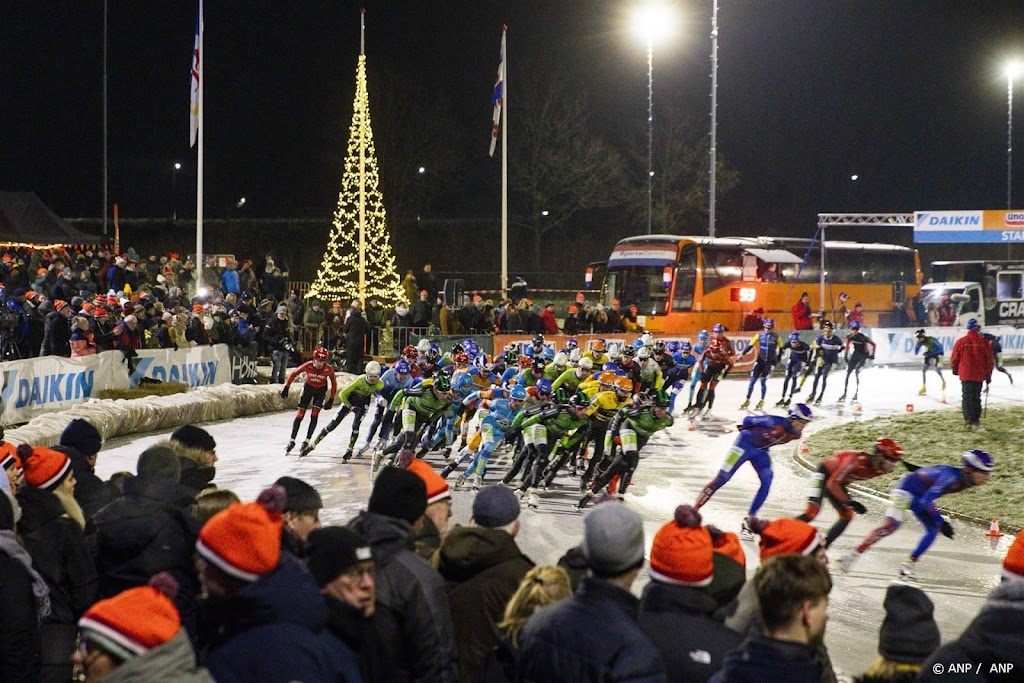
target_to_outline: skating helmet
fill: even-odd
[[[688,341],[684,341],[678,344],[678,350],[682,353],[688,353],[692,352],[692,344]]]
[[[512,401],[517,401],[521,402],[525,401],[528,395],[525,387],[521,385],[517,385],[512,387],[509,393],[509,399]]]
[[[849,324],[849,328],[851,331],[855,331],[860,329],[861,328],[861,324],[857,321],[851,321]]]
[[[441,348],[438,344],[434,342],[430,342],[428,351],[430,349],[431,349],[437,350],[440,355],[441,349]]]
[[[642,345],[648,347],[653,346],[654,342],[653,336],[649,333],[645,332],[640,338]]]
[[[532,372],[543,372],[546,368],[548,364],[547,359],[541,358],[534,358],[531,368]]]
[[[663,340],[659,340],[653,345],[653,350],[654,354],[659,355],[664,354],[668,349],[668,344]]]
[[[791,343],[799,342],[800,341],[800,337],[799,333],[795,332],[791,332],[788,338],[788,342]]]
[[[644,346],[643,342],[641,338],[637,338],[631,343],[630,347],[635,350],[636,350]]]
[[[552,383],[550,379],[543,378],[538,380],[535,386],[537,390],[538,394],[545,396],[550,396],[552,389]]]
[[[468,391],[473,385],[473,376],[469,373],[461,373],[458,377],[456,384],[457,391],[462,392]]]
[[[463,351],[462,352],[454,353],[452,356],[452,361],[456,364],[465,365],[469,363],[469,355]]]
[[[618,345],[613,346],[607,350],[607,354],[610,360],[614,361],[620,358],[622,349]]]
[[[617,393],[623,393],[627,395],[633,392],[633,382],[627,377],[618,375],[614,381],[615,385],[615,389]]]
[[[637,352],[637,358],[644,361],[650,359],[651,355],[651,348],[647,346],[642,346]]]
[[[591,343],[591,349],[596,352],[603,352],[606,347],[606,343],[605,339],[601,338],[596,338]]]
[[[995,468],[994,460],[990,454],[985,451],[978,449],[966,451],[962,454],[962,459],[964,466],[983,472],[992,472]]]
[[[967,321],[966,325],[966,329],[970,330],[975,329],[981,328],[976,318],[972,318]]]
[[[710,337],[710,336],[707,330],[701,330],[698,334],[698,342],[706,342]]]
[[[549,361],[554,359],[555,354],[553,347],[545,347],[541,354],[542,358]]]
[[[433,387],[435,391],[442,393],[446,393],[451,391],[451,382],[449,377],[444,374],[438,374],[433,380]]]
[[[533,336],[532,341],[532,345],[537,346],[544,345],[545,340],[543,335],[538,333]]]
[[[822,327],[825,330],[834,330],[834,324],[830,321],[825,321]]]
[[[720,323],[715,323],[712,328],[712,332],[717,333],[724,333],[725,329],[724,325]]]
[[[566,348],[571,351],[577,349],[579,345],[577,340],[572,337],[566,341]]]
[[[415,348],[418,351],[424,353],[431,347],[431,343],[429,339],[424,338],[420,340]]]
[[[619,376],[613,370],[603,370],[598,377],[598,384],[610,387],[614,385]]]
[[[395,364],[394,369],[397,374],[409,374],[411,370],[410,364],[407,360],[403,358],[398,360]]]
[[[518,358],[518,363],[521,368],[526,369],[530,368],[533,365],[534,359],[528,356],[523,355]]]
[[[517,353],[513,352],[506,352],[504,355],[504,360],[507,365],[516,365],[518,361],[519,357]]]
[[[657,389],[654,398],[654,405],[658,407],[668,408],[671,402],[671,398],[667,392],[662,389]]]
[[[475,345],[475,341],[471,338],[467,337],[461,342],[464,348],[465,349],[473,345]]]
[[[622,349],[621,356],[623,359],[627,359],[631,360],[637,357],[637,351],[634,347],[628,346]]]
[[[465,352],[465,348],[462,343],[456,341],[451,348],[450,353],[453,357],[458,354]]]
[[[516,345],[511,343],[507,343],[503,348],[504,353],[514,352],[518,354],[518,349]]]
[[[425,354],[425,361],[432,364],[436,364],[440,359],[441,355],[439,350],[434,348],[429,348]]]
[[[875,451],[890,461],[897,461],[901,460],[904,452],[900,443],[890,438],[884,437],[876,440],[875,445]]]
[[[775,325],[774,319],[770,318],[765,318],[763,321],[763,327],[766,329],[774,329]]]
[[[569,356],[569,360],[571,364],[578,364],[583,358],[583,353],[581,349],[577,347],[571,350]]]
[[[590,399],[582,392],[576,392],[571,398],[569,402],[571,406],[578,408],[585,408],[590,406]]]
[[[565,369],[568,365],[569,361],[569,357],[564,353],[560,352],[554,356],[553,365],[557,368]]]
[[[815,418],[810,407],[803,403],[798,403],[789,408],[788,413],[789,420],[799,420],[808,422]]]
[[[613,362],[607,362],[602,365],[602,371],[615,373],[617,376],[618,365]]]
[[[382,369],[380,363],[376,361],[369,361],[364,368],[364,373],[369,381],[372,377],[374,379],[379,379]]]
[[[915,337],[919,338],[923,338],[927,336],[924,329],[919,329],[915,331]]]
[[[578,367],[583,370],[588,371],[593,370],[593,360],[588,357],[584,357],[579,360]]]
[[[470,339],[463,343],[464,350],[471,358],[475,358],[476,356],[480,355],[480,349],[477,343],[471,339]]]
[[[322,347],[317,347],[313,352],[312,356],[314,360],[325,361],[329,358],[329,353],[326,348]]]
[[[402,351],[402,356],[406,357],[410,357],[414,358],[418,356],[418,352],[416,347],[411,345],[406,345]]]

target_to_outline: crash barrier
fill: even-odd
[[[50,412],[63,410],[98,397],[102,390],[135,388],[146,381],[179,382],[193,387],[214,386],[230,383],[241,384],[255,384],[257,353],[255,345],[235,347],[220,344],[177,349],[138,349],[130,372],[122,351],[109,351],[77,358],[49,356],[0,363],[0,423],[6,425],[22,423]]]
[[[495,336],[475,334],[467,335],[431,335],[428,333],[424,335],[414,335],[410,338],[409,343],[415,346],[424,336],[431,342],[436,343],[439,347],[442,353],[448,353],[455,343],[462,343],[465,339],[469,338],[474,340],[480,348],[482,353],[493,355],[496,349],[500,352],[502,347],[494,345]]]

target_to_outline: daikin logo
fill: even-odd
[[[927,221],[928,225],[955,226],[980,225],[981,221],[980,216],[961,215],[947,216],[936,216],[928,216]]]
[[[1005,216],[1005,223],[1008,225],[1019,226],[1024,225],[1024,212],[1007,212]]]

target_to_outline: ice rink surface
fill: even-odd
[[[283,474],[302,478],[320,490],[325,506],[321,516],[323,524],[344,523],[364,507],[371,489],[369,458],[356,458],[344,465],[341,459],[350,431],[350,417],[306,458],[283,455],[294,415],[292,411],[203,425],[218,441],[217,484],[249,500]],[[738,410],[748,382],[737,378],[720,383],[711,419],[693,423],[677,415],[673,428],[656,435],[645,449],[625,502],[644,517],[648,549],[658,528],[671,518],[676,505],[693,502],[703,486],[714,477],[746,411]],[[849,574],[841,574],[837,561],[882,520],[886,501],[859,494],[870,514],[856,518],[829,552],[835,585],[831,595],[826,640],[834,665],[847,675],[863,673],[875,657],[886,588],[897,576],[898,566],[917,542],[923,528],[912,518],[864,555]],[[957,521],[955,542],[940,536],[919,564],[914,582],[931,596],[944,642],[957,637],[976,614],[989,591],[997,584],[1001,562],[1013,536],[987,539],[984,528]],[[947,371],[946,405],[940,402],[935,374],[929,373],[929,396],[917,396],[922,376],[918,368],[871,367],[861,372],[862,412],[856,414],[849,404],[841,409],[836,403],[844,373],[833,373],[824,404],[806,434],[839,423],[904,412],[910,402],[916,411],[949,409],[949,429],[961,429],[959,381]],[[577,479],[561,474],[551,491],[543,493],[538,509],[523,508],[519,546],[538,564],[553,563],[582,537],[583,514],[573,508],[580,495]],[[769,518],[797,515],[803,511],[809,472],[791,458],[799,443],[772,449],[775,475],[770,496],[758,516]],[[759,482],[752,468],[745,467],[701,510],[706,523],[737,532]],[[118,470],[134,472],[137,456],[148,446],[169,436],[169,431],[110,441],[101,451],[96,472],[105,479]],[[1014,387],[999,373],[992,382],[989,403],[1024,403],[1024,381],[1019,368],[1010,368],[1017,379]],[[455,490],[452,523],[469,523],[473,492]],[[496,453],[487,476],[488,482],[499,481],[508,459]],[[827,504],[813,524],[825,532],[837,517]],[[758,565],[756,541],[744,542],[749,575]],[[782,381],[778,374],[769,380],[767,406],[778,400]],[[443,459],[434,452],[425,458],[439,469]],[[644,572],[633,588],[638,596],[647,578]],[[321,416],[320,427],[334,415],[333,411]],[[959,453],[948,453],[950,462],[958,462]],[[364,435],[370,424],[369,415],[362,423]],[[808,396],[811,379],[798,399]]]

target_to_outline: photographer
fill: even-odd
[[[124,355],[128,367],[129,375],[134,369],[134,359],[138,356],[137,351],[141,346],[141,342],[138,319],[135,315],[129,314],[115,326],[113,344],[115,349],[121,350]]]
[[[277,307],[275,314],[265,328],[265,336],[272,359],[272,369],[269,383],[284,383],[286,379],[285,375],[289,357],[296,352],[295,343],[292,334],[292,325],[289,318],[287,306],[282,304]]]
[[[32,355],[28,347],[29,329],[29,321],[27,312],[24,306],[26,290],[20,287],[8,294],[5,309],[0,317],[0,336],[2,343],[2,360],[27,358]]]

